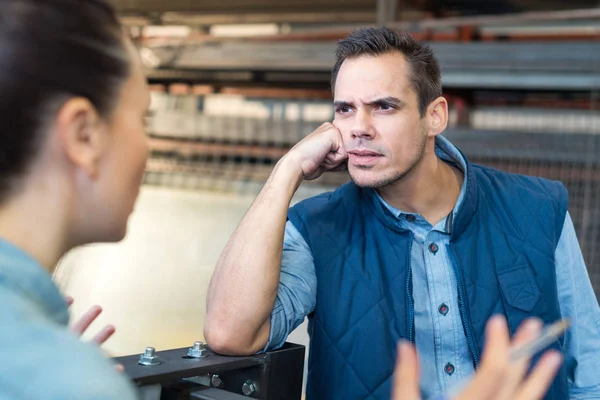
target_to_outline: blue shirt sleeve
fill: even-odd
[[[566,355],[573,357],[576,361],[575,369],[569,378],[570,390],[570,399],[600,399],[600,309],[588,275],[571,217],[567,212],[563,229],[555,253],[558,298],[562,316],[571,319],[571,327],[565,335],[564,350]]]
[[[290,221],[286,222],[280,277],[278,290],[270,320],[270,330],[269,339],[263,351],[273,350],[282,346],[291,332],[302,323],[305,317],[315,310],[316,302],[317,281],[314,262],[311,250],[302,236]]]
[[[57,324],[39,313],[34,307],[12,292],[0,290],[0,303],[3,307],[0,317],[0,353],[4,359],[0,366],[0,400],[31,399],[60,400],[134,400],[138,397],[135,388],[124,373],[117,372],[112,362],[104,357],[98,346],[91,343],[84,343],[64,326]]]

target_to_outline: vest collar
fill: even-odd
[[[461,155],[465,165],[464,172],[464,196],[459,202],[457,210],[450,215],[447,221],[452,225],[448,231],[451,235],[451,240],[457,239],[467,227],[470,223],[477,209],[479,198],[479,192],[475,174],[472,172],[474,167],[460,150],[449,142],[446,138],[438,137],[436,140],[436,146],[451,147]],[[401,233],[410,231],[406,227],[402,226],[397,216],[393,214],[391,210],[383,204],[375,190],[371,188],[358,188],[359,194],[369,208],[381,222],[388,228]]]
[[[451,237],[451,241],[457,239],[466,229],[473,219],[474,215],[478,208],[479,198],[480,195],[477,180],[473,170],[476,166],[472,165],[464,154],[461,152],[467,166],[464,176],[465,182],[465,191],[463,200],[456,211],[452,224]]]

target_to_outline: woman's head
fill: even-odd
[[[75,243],[121,240],[125,233],[127,220],[138,192],[147,155],[147,147],[143,122],[149,99],[146,84],[135,50],[123,33],[114,13],[104,0],[5,0],[0,9],[0,118],[2,132],[0,136],[0,206],[35,186],[36,190],[48,193],[48,198],[61,197],[61,202],[71,208],[68,217]],[[39,205],[44,208],[46,199],[39,198]]]

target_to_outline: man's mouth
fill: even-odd
[[[354,149],[356,150],[351,150],[347,152],[349,157],[349,162],[354,165],[359,166],[367,166],[375,164],[379,158],[384,156],[380,153],[366,149]]]

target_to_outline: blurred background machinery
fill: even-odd
[[[598,1],[572,1],[508,0],[489,2],[464,0],[223,0],[213,3],[188,0],[113,0],[140,51],[152,90],[151,114],[147,120],[151,152],[144,187],[125,242],[114,245],[96,245],[75,251],[64,260],[55,277],[65,290],[76,297],[75,314],[94,302],[104,305],[105,315],[101,321],[115,323],[119,332],[106,346],[113,355],[133,354],[150,344],[158,349],[180,347],[199,338],[203,322],[206,286],[219,254],[233,230],[279,158],[302,137],[333,116],[329,81],[336,41],[356,27],[380,24],[409,31],[432,46],[442,68],[444,93],[450,104],[450,126],[445,134],[473,161],[507,171],[561,180],[570,192],[570,210],[596,294],[600,295],[600,9]],[[348,180],[345,173],[334,173],[302,186],[294,201],[328,190]],[[289,340],[307,343],[303,326]]]

